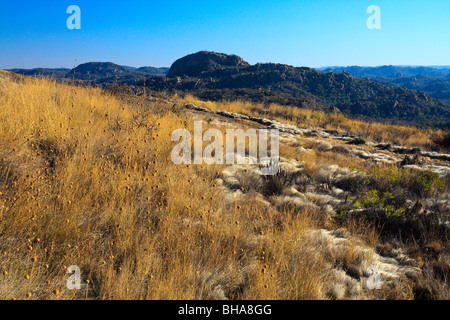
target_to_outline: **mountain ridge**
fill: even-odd
[[[192,74],[190,70],[192,54],[180,59],[176,62],[185,61],[189,64],[184,73],[183,68],[177,67],[176,77],[169,77],[147,80],[145,86],[158,91],[171,91],[192,93],[205,100],[235,100],[239,99],[250,100],[254,102],[273,103],[318,109],[327,109],[332,110],[336,108],[349,115],[380,120],[394,120],[401,123],[414,123],[420,125],[437,124],[444,127],[450,124],[450,106],[422,92],[414,91],[399,87],[391,86],[367,79],[354,77],[347,72],[337,73],[326,73],[307,67],[296,67],[288,65],[272,63],[258,63],[254,65],[216,65],[212,68],[204,60],[212,55],[207,52],[199,52],[195,54],[200,62],[195,67],[206,66],[205,69],[198,69]],[[142,81],[137,85],[145,85]]]
[[[40,68],[26,69],[20,68],[8,69],[7,71],[24,75],[33,76],[41,76],[59,79],[70,78],[78,80],[87,80],[96,78],[100,80],[103,78],[107,78],[124,75],[131,75],[133,74],[140,75],[165,76],[170,68],[166,67],[156,67],[148,66],[136,67],[124,66],[109,62],[93,62],[95,61],[81,64],[76,67],[71,69],[67,68]]]
[[[450,66],[437,66],[433,67],[427,66],[390,66],[368,67],[353,66],[343,67],[331,67],[317,69],[323,72],[330,72],[339,73],[345,71],[354,76],[364,78],[368,78],[374,81],[385,84],[400,87],[404,87],[411,90],[420,91],[424,92],[433,97],[450,104]]]
[[[79,65],[66,74],[64,79],[108,87],[116,85],[126,85],[132,88],[146,87],[151,90],[185,94],[190,93],[204,100],[246,100],[267,104],[273,103],[320,110],[340,111],[350,116],[380,121],[389,121],[394,123],[424,126],[450,127],[450,105],[421,91],[411,90],[400,85],[366,77],[357,77],[344,70],[340,72],[325,72],[307,67],[298,67],[276,63],[259,63],[251,65],[239,56],[207,51],[199,51],[176,60],[170,68],[158,69],[162,74],[157,75],[141,72],[154,70],[150,69],[121,66],[110,62],[92,62]],[[393,67],[385,66],[377,70],[389,70]],[[450,87],[444,82],[443,87]]]

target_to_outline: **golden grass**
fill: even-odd
[[[175,166],[169,158],[174,143],[169,140],[174,129],[192,126],[192,120],[172,113],[163,103],[150,102],[143,99],[123,101],[98,89],[59,84],[53,81],[25,77],[17,81],[5,81],[0,84],[0,238],[0,299],[195,299],[218,298],[251,299],[314,299],[323,297],[322,292],[327,283],[324,262],[311,260],[306,253],[298,254],[302,246],[301,231],[314,227],[314,220],[307,213],[269,212],[265,208],[249,200],[241,204],[224,204],[222,192],[213,182],[221,168],[212,166]],[[69,290],[66,286],[67,268],[73,264],[81,268],[82,290]],[[277,227],[274,221],[282,221],[282,228]]]
[[[169,138],[175,129],[186,128],[193,133],[193,119],[173,109],[173,104],[151,101],[143,97],[118,97],[99,89],[64,85],[53,81],[23,77],[0,82],[0,295],[1,299],[323,299],[327,288],[333,280],[328,259],[319,254],[321,248],[311,247],[308,231],[320,228],[335,229],[343,227],[370,247],[375,247],[379,241],[375,227],[350,220],[339,224],[307,211],[278,211],[259,199],[251,189],[235,202],[226,201],[226,191],[216,184],[223,167],[218,165],[174,165],[169,157],[175,143]],[[202,102],[188,95],[182,99],[176,96],[171,98],[181,103],[193,103],[215,110],[227,110],[250,115],[268,117],[301,126],[349,131],[379,141],[424,147],[430,142],[431,131],[350,120],[340,115],[328,115],[307,110],[272,105],[267,108],[262,105],[243,102],[224,103]],[[319,151],[299,153],[297,148],[308,141],[281,145],[281,155],[304,163],[307,173],[312,177],[321,164],[336,164],[368,172],[374,168],[355,158],[351,164],[345,155]],[[80,291],[66,288],[67,268],[72,265],[80,266],[82,285]],[[381,176],[388,180],[393,175],[402,175],[407,184],[408,177],[402,170],[381,167]],[[345,262],[359,259],[356,250],[350,246],[343,254]],[[204,120],[203,131],[211,124]]]

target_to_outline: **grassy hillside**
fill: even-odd
[[[99,89],[65,85],[52,81],[25,77],[13,79],[3,71],[5,80],[0,81],[0,258],[0,299],[322,299],[351,297],[413,299],[429,284],[431,297],[446,297],[448,291],[430,275],[417,278],[414,267],[411,278],[400,272],[393,284],[377,291],[362,288],[344,274],[352,266],[381,261],[390,266],[387,258],[380,259],[377,250],[383,235],[372,221],[335,218],[311,207],[280,206],[275,204],[286,198],[283,179],[278,176],[264,182],[251,168],[198,165],[174,165],[169,156],[175,143],[169,139],[174,129],[187,128],[192,132],[196,114],[190,114],[180,107],[195,98],[170,97],[173,102],[144,96],[116,96]],[[395,136],[403,143],[426,145],[434,131],[417,131],[417,135],[405,128],[370,125],[368,130],[361,122],[352,122],[344,117],[328,118],[321,113],[305,112],[274,105],[267,110],[262,104],[219,104],[204,102],[211,107],[252,112],[303,124],[360,131],[387,140]],[[389,184],[392,173],[388,169],[320,151],[300,155],[295,147],[287,144],[282,147],[282,157],[300,157],[310,180],[319,182],[323,163],[335,163],[360,170],[384,169],[377,176],[380,190]],[[399,168],[397,187],[420,187],[422,176]],[[81,267],[82,290],[66,289],[67,268],[72,265]],[[433,177],[423,197],[440,196],[449,190]],[[423,248],[430,243],[446,248],[446,240],[424,228]],[[231,174],[227,170],[238,170],[239,198],[226,187]],[[205,120],[204,129],[221,125],[210,118]],[[420,245],[407,242],[422,257]],[[356,290],[346,294],[345,284],[344,280]]]
[[[220,191],[213,186],[217,168],[210,167],[201,168],[173,165],[170,160],[171,141],[169,136],[174,128],[183,128],[187,120],[167,111],[167,105],[142,101],[122,101],[99,90],[67,86],[44,80],[26,78],[18,82],[9,81],[1,86],[0,171],[0,254],[1,285],[0,294],[1,299],[67,299],[71,298],[106,299],[195,299],[215,297],[214,287],[222,283],[227,296],[245,298],[317,298],[326,277],[315,270],[316,266],[298,265],[288,262],[296,244],[284,240],[308,226],[310,219],[301,215],[287,220],[283,234],[270,231],[267,239],[258,239],[254,233],[253,217],[261,214],[261,208],[236,205],[223,208]],[[66,290],[66,268],[74,264],[81,268],[83,290]],[[306,284],[300,288],[289,284],[293,281]],[[255,272],[264,269],[270,264],[270,273]]]

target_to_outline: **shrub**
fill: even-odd
[[[436,134],[432,137],[432,141],[439,147],[445,150],[450,150],[450,131],[446,131],[441,134]]]
[[[262,191],[264,195],[268,196],[281,194],[284,189],[292,184],[293,178],[292,174],[284,170],[280,170],[274,175],[264,176],[264,185]]]
[[[440,190],[444,187],[445,181],[436,173],[428,170],[422,172],[420,171],[414,174],[413,179],[413,183],[412,188],[418,195],[422,196],[428,196],[434,193],[434,191]]]

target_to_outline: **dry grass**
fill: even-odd
[[[374,226],[349,220],[339,223],[324,220],[320,212],[292,209],[278,209],[256,191],[254,174],[246,169],[239,177],[246,186],[240,197],[232,197],[229,190],[218,183],[226,168],[214,165],[174,165],[169,157],[175,143],[169,138],[175,129],[188,128],[191,133],[194,119],[161,100],[155,102],[144,97],[119,96],[97,89],[65,85],[52,81],[24,77],[0,82],[0,282],[0,299],[307,299],[346,298],[345,290],[336,285],[339,278],[350,283],[344,271],[331,268],[347,266],[362,268],[362,257],[371,255],[379,240]],[[407,131],[416,129],[378,125],[367,126],[339,116],[316,115],[309,111],[272,105],[268,110],[261,105],[246,103],[203,103],[187,95],[182,102],[192,102],[216,110],[226,110],[261,116],[268,116],[301,126],[330,128],[342,130],[359,130],[369,138],[391,129],[381,140],[388,140],[395,136],[403,142],[425,145],[428,138],[426,131]],[[294,144],[281,146],[281,155],[304,163],[307,174],[314,178],[322,164],[338,164],[344,168],[350,165],[346,157],[321,151],[297,153],[299,145]],[[69,290],[66,286],[67,268],[73,264],[81,268],[82,290]],[[323,229],[343,229],[348,229],[348,239],[332,236]],[[351,164],[360,170],[370,170],[362,160]],[[412,298],[403,291],[396,289],[394,298]],[[392,297],[392,291],[375,293],[378,298]],[[203,123],[203,131],[210,125],[207,121]],[[333,248],[333,241],[340,243],[338,248]],[[322,235],[323,241],[310,235]],[[373,293],[365,292],[365,296],[371,297]]]
[[[195,299],[218,298],[247,299],[306,299],[323,298],[322,289],[327,282],[319,261],[311,261],[306,254],[296,254],[301,242],[298,235],[315,225],[308,214],[275,213],[262,215],[265,209],[250,201],[240,205],[224,202],[221,190],[214,185],[220,167],[176,166],[170,161],[170,151],[174,145],[169,138],[175,128],[192,127],[192,121],[170,112],[170,106],[141,99],[121,100],[100,90],[59,84],[53,81],[24,78],[16,81],[4,81],[0,86],[0,137],[0,261],[0,299]],[[82,290],[66,289],[67,267],[72,265],[81,267]],[[255,228],[254,217],[261,217]],[[275,221],[282,221],[282,228],[277,225]]]

